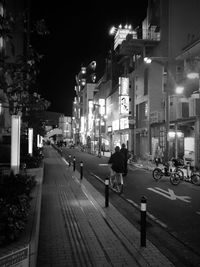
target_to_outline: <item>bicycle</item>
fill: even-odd
[[[117,193],[120,194],[123,192],[124,185],[123,178],[123,173],[118,173],[112,170],[111,166],[109,165],[111,164],[104,163],[106,164],[102,163],[104,164],[98,164],[101,166],[109,166],[110,170],[110,172],[108,176],[109,180],[109,185],[110,189],[111,189]]]
[[[163,168],[158,167],[154,168],[153,172],[152,173],[153,178],[157,181],[159,181],[163,176],[172,178],[173,179],[174,177],[174,180],[179,177],[183,177],[184,176],[183,172],[180,168],[173,166],[172,162],[170,161],[169,163],[165,164],[163,164]],[[171,183],[171,178],[170,181]]]
[[[187,163],[187,165],[182,168],[183,175],[179,177],[170,177],[170,182],[174,185],[178,185],[182,179],[182,181],[185,181],[190,182],[195,185],[200,185],[200,174],[196,172],[195,171],[193,168],[192,169],[189,163]]]
[[[123,175],[122,173],[118,173],[114,171],[111,168],[109,178],[109,182],[110,188],[119,194],[121,194],[123,191],[123,185],[124,187],[123,179]]]

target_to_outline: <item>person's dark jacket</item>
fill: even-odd
[[[124,162],[124,158],[123,154],[119,152],[114,152],[116,153],[112,154],[108,162],[110,164],[112,164],[111,168],[116,172],[120,173],[124,173],[124,167],[125,169]]]
[[[128,157],[129,153],[127,148],[123,147],[120,149],[120,153],[123,154],[124,158],[124,175],[127,175],[128,171],[127,163],[128,159]]]
[[[129,153],[127,148],[123,148],[123,146],[120,150],[120,152],[124,155],[124,159],[127,164],[128,158]]]

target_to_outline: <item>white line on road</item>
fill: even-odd
[[[66,164],[67,165],[69,166],[69,163],[65,160],[66,159],[62,157],[62,159]]]
[[[188,196],[179,196],[175,194],[173,190],[169,189],[167,190],[169,191],[159,188],[160,187],[156,187],[154,188],[147,188],[147,189],[163,196],[171,200],[176,200],[178,199],[184,202],[190,203],[191,202],[190,199],[192,199]]]

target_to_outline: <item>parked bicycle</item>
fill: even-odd
[[[190,182],[193,184],[198,185],[200,185],[200,174],[194,170],[194,168],[190,166],[190,165],[189,161],[186,166],[185,164],[181,169],[181,170],[183,174],[179,177],[170,177],[170,182],[174,185],[178,185],[181,181],[185,181]]]
[[[153,178],[157,181],[159,181],[163,176],[165,177],[169,177],[175,180],[179,178],[179,177],[183,177],[183,171],[179,168],[179,164],[174,164],[174,160],[172,159],[167,163],[162,165],[162,167],[157,166],[153,171],[152,174]],[[171,182],[171,179],[170,180]]]

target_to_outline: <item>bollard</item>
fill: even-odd
[[[80,165],[80,178],[82,181],[83,175],[83,162],[81,160]]]
[[[142,196],[141,201],[141,237],[140,242],[141,240],[141,247],[146,247],[146,204],[147,200],[146,197]]]
[[[105,207],[108,207],[109,205],[109,180],[108,176],[105,180]]]
[[[75,171],[76,159],[74,155],[73,162],[73,171]]]
[[[71,165],[71,154],[69,154],[69,168]]]

